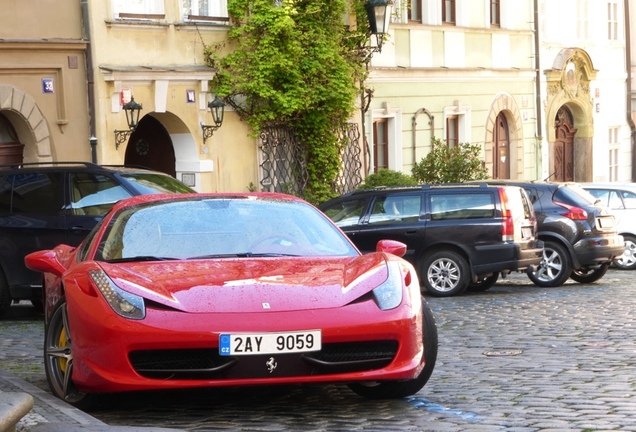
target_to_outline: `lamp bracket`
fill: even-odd
[[[127,141],[134,130],[135,129],[130,129],[128,130],[116,130],[114,131],[116,140],[116,149],[118,150],[119,146],[123,143]]]
[[[205,145],[206,139],[211,138],[214,133],[217,129],[219,129],[220,125],[205,125],[201,123],[201,125],[203,136],[203,142]]]

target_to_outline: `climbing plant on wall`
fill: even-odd
[[[338,174],[341,142],[338,138],[338,132],[352,117],[361,86],[367,76],[369,55],[365,47],[369,35],[364,0],[228,0],[228,10],[232,26],[224,43],[205,47],[209,64],[217,69],[217,73],[209,88],[225,100],[249,126],[256,137],[264,128],[275,126],[289,128],[303,145],[307,167],[308,181],[302,195],[316,204],[334,196],[332,184]],[[351,17],[351,24],[346,26],[345,17]]]

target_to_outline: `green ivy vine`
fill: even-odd
[[[209,66],[216,67],[217,73],[209,88],[228,102],[248,125],[256,137],[267,126],[284,126],[292,129],[306,150],[307,167],[309,178],[303,197],[316,204],[334,196],[332,185],[337,176],[340,164],[338,130],[352,118],[361,86],[368,74],[368,56],[364,48],[369,34],[364,0],[228,0],[228,11],[232,25],[226,41],[221,44],[204,47]],[[345,27],[344,16],[354,17],[355,23]]]

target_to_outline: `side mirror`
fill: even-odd
[[[393,240],[380,240],[377,244],[376,248],[376,252],[383,252],[392,254],[397,256],[402,257],[406,254],[407,246],[403,243]]]
[[[28,268],[32,270],[44,273],[51,273],[59,277],[67,270],[58,260],[54,250],[42,250],[44,251],[39,251],[28,254],[25,258],[25,263]]]

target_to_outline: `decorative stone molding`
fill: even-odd
[[[510,175],[512,179],[523,178],[523,139],[522,116],[517,104],[513,96],[507,93],[499,93],[493,101],[486,122],[485,147],[485,162],[490,174],[492,175],[493,169],[493,158],[492,149],[494,138],[494,132],[497,116],[501,113],[503,113],[508,123],[508,128],[510,144],[509,148],[510,152],[509,156],[510,160]]]
[[[24,142],[25,146],[25,159],[32,159],[28,162],[48,162],[52,160],[51,153],[50,132],[43,115],[37,105],[36,101],[30,95],[15,87],[10,85],[0,85],[0,111],[4,110],[16,113],[23,121],[30,133],[26,134],[21,134],[21,138]],[[18,129],[25,130],[19,125],[13,125]]]

